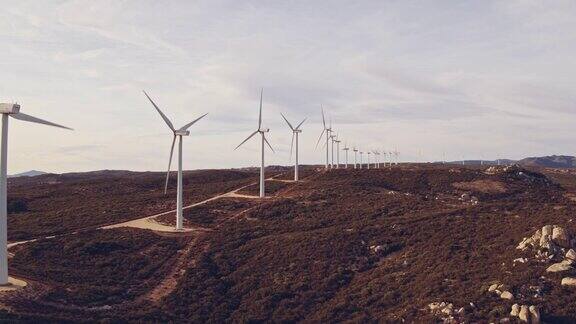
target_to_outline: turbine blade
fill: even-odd
[[[169,159],[168,168],[166,176],[165,187],[164,194],[167,194],[167,191],[170,173],[172,159],[173,157],[173,153],[176,139],[176,135],[174,135],[171,147]]]
[[[260,131],[257,130],[250,135],[242,142],[233,150],[235,150],[245,143],[246,142],[256,134]]]
[[[263,91],[263,87],[261,90],[260,107],[259,112],[259,116],[258,129],[260,130],[262,122],[262,101]]]
[[[293,148],[294,140],[295,135],[293,131],[293,133],[291,142],[290,155],[290,162],[291,160]]]
[[[322,117],[323,125],[324,129],[326,129],[325,117],[324,112],[322,104],[321,106]]]
[[[10,116],[16,119],[29,122],[47,125],[66,129],[72,130],[71,128],[57,124],[44,120],[25,114],[21,113],[16,113],[18,114],[10,114]]]
[[[206,113],[195,120],[185,125],[178,130],[183,131],[185,131],[194,124],[201,119],[207,115],[209,113]]]
[[[168,118],[159,108],[154,102],[143,89],[143,92],[151,103],[152,103],[155,108],[172,131],[175,131],[175,129],[172,123]]]
[[[323,130],[317,142],[315,149],[317,149],[318,145],[322,139],[323,135],[326,130],[327,129],[323,129]]]
[[[274,150],[266,138],[264,134],[263,137],[265,142],[272,151],[274,154],[275,152]]]
[[[301,125],[305,122],[307,118],[305,118],[301,123],[297,125],[296,129],[299,129]]]
[[[281,115],[291,129],[294,131],[295,129],[291,124],[281,112]]]

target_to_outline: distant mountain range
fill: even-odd
[[[530,157],[519,160],[502,159],[493,161],[487,160],[476,160],[454,161],[449,163],[456,164],[477,165],[483,164],[484,165],[495,165],[499,164],[503,165],[518,164],[523,166],[532,167],[566,168],[576,168],[576,157],[572,156],[558,155],[551,155],[553,156]]]
[[[47,174],[46,172],[34,170],[31,170],[29,171],[7,176],[10,178],[21,177],[31,177]]]
[[[540,167],[561,168],[576,168],[576,157],[572,156],[556,155],[551,156],[537,157],[531,157],[523,159],[516,162],[519,164],[525,166],[536,166]]]

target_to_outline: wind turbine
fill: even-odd
[[[375,158],[375,162],[376,168],[380,168],[379,155],[381,154],[376,150],[374,150],[373,153]]]
[[[167,193],[169,178],[171,170],[171,166],[175,143],[178,138],[178,162],[177,185],[177,197],[176,220],[176,230],[183,230],[183,188],[182,165],[182,148],[183,136],[189,136],[191,132],[187,130],[198,121],[208,114],[205,114],[192,121],[178,129],[176,129],[168,118],[160,109],[145,91],[142,91],[160,115],[167,125],[173,132],[173,138],[170,153],[168,167],[165,184],[164,193]]]
[[[72,130],[70,128],[37,118],[20,112],[20,104],[0,103],[0,112],[2,115],[2,134],[0,158],[0,286],[5,285],[9,285],[8,266],[7,237],[7,176],[8,132],[9,117],[23,121],[47,125]]]
[[[323,129],[316,145],[316,149],[317,148],[319,143],[322,138],[323,134],[326,133],[326,140],[325,144],[326,148],[326,156],[325,169],[328,169],[329,161],[329,149],[328,144],[330,136],[331,128],[332,127],[327,127],[325,121],[325,117],[323,107],[321,106],[322,117],[323,125]]]
[[[362,169],[363,165],[363,153],[365,153],[361,151],[359,152],[360,156],[360,162],[359,166],[361,166],[358,168]]]
[[[331,142],[331,159],[330,166],[332,170],[334,167],[334,144],[336,140],[337,136],[338,135],[334,134],[330,136]]]
[[[371,152],[369,150],[367,153],[368,156],[367,157],[368,162],[367,167],[367,169],[370,169],[370,156]]]
[[[353,149],[354,155],[354,169],[358,168],[357,167],[357,156],[358,150],[355,146]]]
[[[337,162],[336,167],[338,170],[340,165],[339,154],[339,145],[341,141],[342,140],[338,140],[338,136],[336,134],[336,140],[334,141],[336,144],[337,145],[336,150],[336,156],[337,160],[336,160]]]
[[[345,152],[345,169],[349,168],[348,167],[348,152],[350,148],[348,147],[346,143],[345,144],[343,149]]]
[[[260,181],[260,193],[259,197],[264,199],[265,195],[265,145],[266,143],[273,153],[275,151],[265,137],[265,133],[269,132],[269,128],[262,128],[262,101],[263,89],[261,90],[260,105],[259,114],[258,127],[256,131],[251,134],[242,142],[234,149],[237,149],[251,138],[258,133],[262,134],[261,135],[261,158]]]
[[[391,151],[389,151],[389,162],[390,168],[392,167],[393,163],[393,154],[395,154]]]
[[[299,181],[298,172],[299,167],[298,162],[298,137],[301,132],[300,126],[305,122],[306,118],[299,124],[295,127],[292,126],[292,125],[286,118],[283,114],[281,114],[283,118],[286,122],[292,131],[292,138],[290,152],[290,160],[292,155],[292,150],[294,143],[294,139],[296,139],[295,153],[294,180],[295,181]]]

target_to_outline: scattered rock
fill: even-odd
[[[488,292],[493,292],[498,289],[498,288],[500,284],[496,283],[494,284],[493,284],[488,288]]]
[[[520,310],[520,306],[517,304],[513,304],[511,310],[510,315],[514,317],[518,317]]]
[[[529,311],[529,307],[525,305],[522,305],[518,314],[518,316],[521,321],[528,322],[529,320],[530,315]]]
[[[529,309],[531,320],[531,324],[539,324],[540,322],[540,313],[537,307],[533,305],[529,307]]]
[[[563,286],[569,286],[576,287],[576,278],[570,277],[566,277],[562,279],[561,284]]]
[[[572,260],[576,260],[576,251],[573,249],[571,249],[567,251],[565,257],[568,259]]]
[[[553,264],[546,269],[546,272],[549,272],[553,273],[567,271],[573,269],[571,266],[571,265],[561,262],[559,263],[557,263]]]
[[[511,300],[515,297],[508,291],[505,291],[501,293],[500,296],[503,299]]]

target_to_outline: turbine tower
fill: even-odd
[[[185,125],[179,129],[175,129],[172,123],[149,96],[145,91],[143,91],[145,95],[157,111],[173,133],[173,138],[170,153],[168,167],[165,184],[164,193],[167,193],[169,178],[171,170],[171,166],[176,139],[178,139],[178,162],[177,185],[177,197],[176,220],[176,230],[183,230],[183,192],[182,159],[182,144],[183,136],[189,136],[191,132],[187,130],[198,121],[208,114],[204,114],[193,121]]]
[[[363,167],[363,153],[365,152],[359,151],[360,157],[360,161],[359,168],[362,169]]]
[[[350,148],[348,147],[346,143],[345,144],[343,149],[345,152],[345,169],[349,168],[348,167],[348,152]]]
[[[294,181],[298,181],[299,179],[298,173],[299,169],[298,158],[299,158],[298,151],[298,145],[299,141],[298,140],[299,135],[302,131],[300,128],[303,123],[305,122],[306,118],[299,124],[295,127],[292,126],[292,125],[283,114],[281,114],[283,118],[292,131],[292,136],[290,152],[290,158],[291,160],[293,146],[294,144],[294,139],[296,140],[295,153],[294,179]]]
[[[334,167],[334,144],[337,137],[337,136],[338,135],[334,134],[330,136],[331,142],[331,157],[330,168],[333,169]]]
[[[23,121],[47,125],[72,130],[70,128],[37,118],[20,112],[20,104],[0,103],[0,112],[2,115],[2,136],[0,158],[0,286],[5,285],[9,285],[8,266],[7,237],[7,165],[8,131],[9,117]]]
[[[353,149],[354,155],[354,169],[358,168],[357,167],[357,156],[358,150],[355,146]]]
[[[326,126],[325,119],[324,111],[322,105],[321,106],[322,117],[323,125],[323,130],[320,135],[316,146],[317,149],[319,143],[323,136],[325,132],[326,134],[326,140],[325,144],[326,148],[326,156],[325,169],[327,170],[329,166],[329,149],[328,144],[330,136],[331,128]]]
[[[269,128],[262,128],[262,103],[263,89],[261,89],[260,104],[259,114],[258,127],[256,131],[251,134],[233,150],[237,149],[251,138],[258,133],[262,134],[261,135],[261,157],[260,180],[260,192],[259,197],[264,199],[265,195],[265,145],[266,143],[273,153],[275,151],[265,137],[265,133],[269,132]]]

